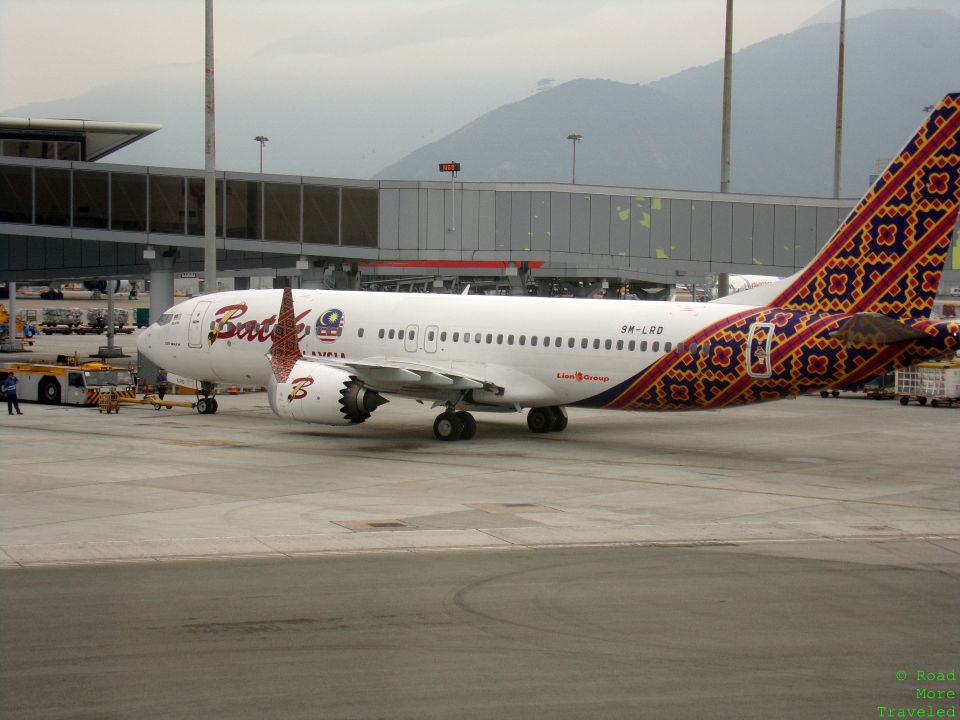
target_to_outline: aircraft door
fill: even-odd
[[[406,327],[404,342],[405,350],[412,353],[417,351],[418,347],[417,343],[418,325],[411,324]]]
[[[210,301],[199,301],[196,305],[191,315],[188,331],[188,346],[192,348],[197,348],[201,347],[206,335],[206,330],[204,322],[205,317],[210,305]]]
[[[772,369],[770,354],[774,330],[774,325],[770,323],[752,323],[746,345],[746,355],[745,360],[747,373],[751,378],[764,379],[771,377]]]
[[[434,353],[437,351],[438,343],[438,335],[439,333],[437,325],[426,326],[424,340],[424,350],[429,353]]]

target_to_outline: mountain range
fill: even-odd
[[[628,84],[609,79],[580,79],[549,87],[521,100],[497,107],[503,96],[519,95],[520,81],[495,87],[484,76],[457,78],[471,89],[473,104],[443,101],[425,78],[382,78],[375,87],[349,83],[306,62],[286,64],[282,73],[261,52],[244,63],[217,68],[218,168],[256,171],[259,146],[252,137],[264,133],[272,138],[264,153],[264,171],[317,176],[414,180],[443,180],[436,163],[451,160],[462,162],[461,181],[571,181],[571,133],[578,133],[576,179],[579,184],[716,191],[719,186],[722,62],[697,66],[647,84]],[[837,16],[828,9],[795,31],[746,47],[733,56],[731,191],[822,196],[832,193],[833,151],[838,25],[815,20]],[[859,196],[880,159],[892,157],[921,121],[925,107],[960,85],[960,14],[920,8],[908,10],[884,10],[847,18],[842,194]],[[162,123],[163,130],[108,157],[108,162],[199,168],[203,166],[203,70],[194,63],[163,66],[73,97],[5,109],[3,114],[30,117],[77,117]],[[475,117],[481,107],[496,108]]]
[[[642,85],[592,78],[571,81],[487,113],[440,140],[420,148],[375,175],[384,179],[438,179],[437,161],[456,160],[462,163],[462,181],[571,181],[572,168],[571,132],[583,135],[577,147],[576,181],[581,184],[702,190],[719,190],[722,65],[720,61]],[[820,22],[742,49],[733,58],[731,191],[828,197],[832,192],[833,173],[838,25]],[[860,196],[879,162],[894,155],[921,122],[924,108],[960,86],[960,17],[936,10],[884,10],[848,20],[846,28],[842,195]]]

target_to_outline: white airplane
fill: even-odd
[[[708,303],[688,303],[349,292],[318,290],[250,290],[210,294],[176,305],[139,336],[138,348],[155,363],[176,374],[201,380],[206,391],[197,408],[202,412],[216,412],[215,383],[268,385],[270,404],[277,416],[337,426],[364,422],[391,394],[429,401],[444,409],[434,421],[434,434],[441,440],[471,439],[477,430],[472,412],[529,410],[527,424],[534,432],[561,431],[567,426],[566,405],[635,410],[683,410],[726,407],[787,397],[822,389],[856,385],[887,370],[954,353],[960,342],[960,322],[929,320],[957,217],[960,194],[960,94],[947,95],[809,265],[791,277]]]

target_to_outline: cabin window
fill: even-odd
[[[476,333],[474,337],[474,342],[479,343],[481,342],[481,335],[480,333]],[[489,338],[487,342],[490,342]]]
[[[402,340],[404,339],[405,331],[403,330],[399,330],[397,335],[398,339]]]
[[[698,348],[698,344],[695,342],[691,342],[690,347],[689,345],[689,350],[691,354],[695,354],[697,352]]]
[[[671,351],[672,343],[667,341],[664,345],[664,351],[665,353],[669,353]]]
[[[510,334],[512,335],[508,335],[507,340],[507,344],[509,345],[513,345],[514,343],[514,335]]]
[[[362,338],[364,334],[364,330],[363,328],[359,328],[358,331],[358,338]]]
[[[522,346],[526,344],[526,340],[525,335],[520,335],[518,341],[520,346],[521,345]]]
[[[470,341],[470,337],[471,337],[469,333],[464,333],[463,338],[463,340],[465,343],[469,343]]]
[[[594,349],[599,349],[601,341],[598,339],[594,339],[593,346]]]
[[[452,342],[458,342],[460,333],[455,331],[452,335]]]
[[[537,346],[538,342],[538,336],[531,336],[531,346]],[[521,344],[523,344],[523,342],[524,336],[521,336]]]
[[[379,339],[383,339],[385,335],[385,330],[381,328],[379,331],[378,335]]]
[[[392,340],[395,336],[395,331],[394,329],[390,329],[388,334],[388,338]]]
[[[653,352],[658,352],[659,350],[659,345],[660,345],[659,341],[654,341],[652,342],[652,346],[651,348]]]
[[[549,347],[550,345],[550,338],[549,336],[545,336],[543,340],[543,346],[545,347]],[[535,345],[537,344],[537,338],[533,336],[532,340],[532,344]]]
[[[635,351],[636,347],[636,341],[632,340],[630,340],[628,344],[628,350],[632,352],[633,351]]]
[[[492,344],[493,340],[493,335],[489,333],[486,336],[486,343],[488,344]]]
[[[606,339],[608,340],[605,340],[604,346],[606,350],[611,350],[612,348],[612,340],[610,339]]]
[[[711,348],[711,344],[708,342],[704,342],[699,345],[699,349],[701,354],[705,355],[709,355]]]
[[[562,338],[560,337],[556,337],[555,339],[555,343],[554,343],[557,348],[562,347]]]
[[[435,331],[431,330],[429,330],[427,336],[427,340],[431,342],[434,340],[435,335]],[[413,332],[411,332],[411,337],[413,337]]]
[[[676,344],[676,352],[679,354],[683,353],[684,349],[684,343],[680,342]]]
[[[568,347],[570,348],[574,348],[575,343],[575,339],[573,338],[569,338],[568,341]]]
[[[622,339],[617,341],[616,349],[619,350],[617,351],[623,350],[624,345],[624,341]]]
[[[440,334],[440,341],[442,342],[446,342],[447,338],[447,332],[443,330]]]
[[[589,340],[585,338],[581,340],[581,348],[583,349],[587,349]]]
[[[496,341],[498,345],[503,344],[503,336],[502,334],[498,334],[497,336],[497,340]]]
[[[642,352],[646,352],[647,350],[648,344],[646,340],[644,340],[640,342],[640,351]]]
[[[410,330],[408,336],[410,340],[415,340],[416,335],[416,331],[414,330]],[[403,331],[402,330],[400,336],[402,340],[403,335]]]

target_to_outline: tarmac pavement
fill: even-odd
[[[361,427],[328,428],[279,420],[259,393],[221,397],[217,415],[124,405],[119,413],[23,403],[24,416],[0,416],[0,716],[14,718],[312,718],[879,717],[877,707],[955,709],[956,699],[918,700],[917,691],[957,690],[955,681],[916,681],[917,670],[950,672],[960,645],[960,480],[956,410],[863,399],[810,397],[720,412],[643,414],[574,410],[563,434],[532,435],[521,415],[480,415],[476,440],[438,443],[430,432],[435,410],[400,399],[382,407]]]

